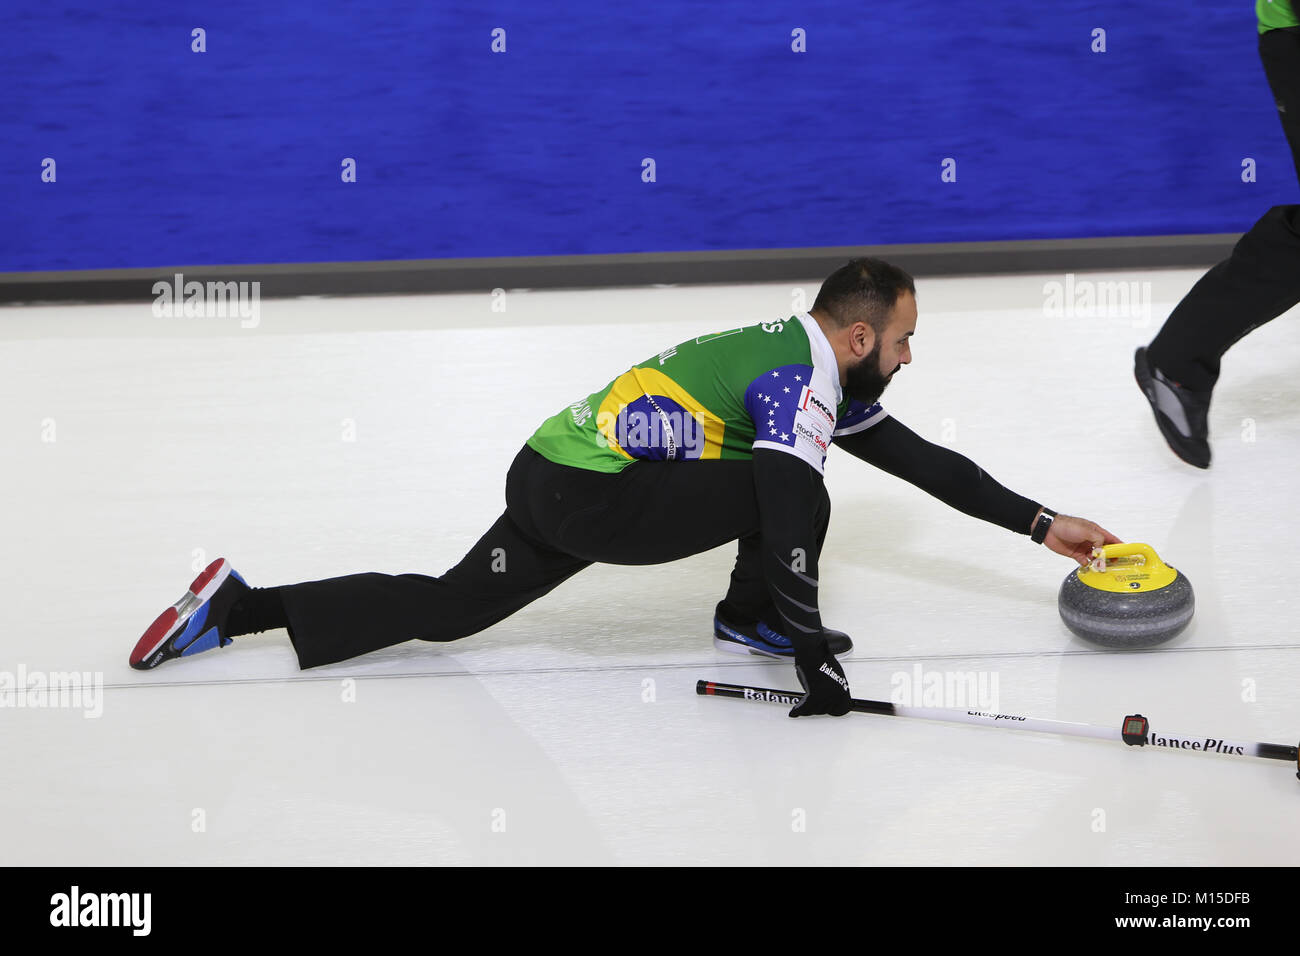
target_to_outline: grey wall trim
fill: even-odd
[[[917,276],[1043,272],[1072,272],[1209,266],[1227,257],[1240,234],[1203,235],[1019,241],[571,256],[203,266],[88,271],[0,273],[0,303],[152,301],[155,281],[171,282],[178,271],[186,281],[260,281],[260,296],[409,294],[531,288],[589,288],[659,284],[736,283],[796,280],[823,277],[854,256],[872,255],[887,259]]]

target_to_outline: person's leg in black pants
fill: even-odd
[[[441,577],[413,574],[362,573],[278,588],[301,669],[306,669],[347,659],[410,640],[452,641],[488,628],[554,588],[591,563],[554,550],[524,535],[507,513],[501,515],[464,558]]]
[[[489,627],[545,594],[593,562],[644,566],[672,561],[754,534],[760,526],[750,460],[635,464],[614,475],[557,465],[525,447],[512,464],[506,483],[506,511],[457,565],[440,577],[365,573],[278,588],[301,668],[340,661],[409,640],[453,641]],[[819,548],[829,519],[829,499],[819,511]],[[746,593],[758,594],[745,579],[741,581]]]
[[[1222,356],[1242,337],[1300,303],[1300,205],[1274,206],[1238,241],[1230,257],[1209,270],[1177,306],[1147,350],[1149,362],[1177,384],[1197,392],[1210,393],[1219,379]]]
[[[1300,204],[1271,207],[1239,241],[1229,258],[1211,269],[1177,306],[1146,351],[1149,363],[1183,388],[1209,395],[1219,377],[1221,357],[1235,342],[1300,302]],[[1260,57],[1300,176],[1300,30],[1273,30],[1259,36]]]
[[[1259,51],[1267,79],[1274,96],[1283,130],[1291,150],[1298,178],[1300,178],[1300,27],[1269,31],[1260,36]]]

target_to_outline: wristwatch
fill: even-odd
[[[1033,527],[1031,534],[1031,539],[1034,543],[1042,544],[1054,519],[1058,513],[1043,507]]]

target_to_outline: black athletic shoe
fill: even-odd
[[[714,632],[714,647],[733,653],[746,653],[777,658],[794,659],[794,648],[789,638],[774,630],[762,621],[750,623],[738,623],[725,601],[719,603],[715,609]],[[850,638],[842,632],[824,628],[830,652],[835,657],[851,652],[853,646]]]
[[[1135,352],[1134,367],[1135,377],[1155,416],[1156,422],[1167,443],[1177,456],[1187,463],[1203,469],[1208,468],[1211,460],[1211,451],[1208,442],[1208,412],[1212,393],[1193,391],[1172,381],[1150,363],[1145,347],[1140,347]]]

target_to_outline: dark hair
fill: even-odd
[[[880,259],[869,257],[862,257],[851,260],[833,273],[823,282],[812,308],[828,317],[841,329],[859,321],[866,321],[878,335],[884,331],[889,315],[904,289],[915,295],[915,282],[907,272]]]

